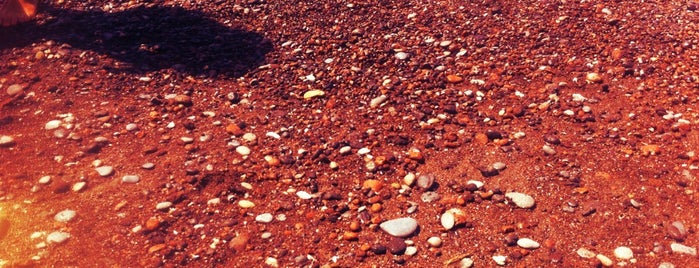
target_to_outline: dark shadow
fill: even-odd
[[[230,77],[238,77],[265,63],[265,55],[272,50],[271,42],[258,33],[234,27],[229,27],[206,17],[205,13],[174,7],[137,7],[122,12],[108,13],[96,11],[86,12],[42,6],[39,21],[31,22],[11,27],[0,28],[0,50],[25,46],[35,42],[41,42],[51,40],[84,50],[91,50],[117,60],[122,64],[110,71],[139,73],[170,68],[193,75],[208,75],[215,74]]]

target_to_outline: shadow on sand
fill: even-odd
[[[175,7],[137,7],[122,12],[110,13],[94,11],[85,12],[44,6],[40,11],[50,15],[45,21],[27,23],[12,27],[0,28],[0,51],[28,45],[32,43],[51,40],[84,50],[89,50],[106,55],[123,63],[127,67],[120,67],[117,71],[140,73],[170,68],[193,75],[211,74],[212,70],[227,77],[239,77],[263,64],[265,60],[265,55],[272,50],[272,43],[259,33],[229,27],[206,17],[204,13]]]

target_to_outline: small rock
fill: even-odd
[[[395,54],[395,57],[400,60],[404,60],[408,58],[409,56],[409,54],[404,52],[399,52]]]
[[[428,237],[427,243],[432,247],[440,247],[442,244],[442,239],[438,237],[434,236],[429,238]]]
[[[556,154],[556,153],[555,149],[552,149],[554,148],[548,145],[544,145],[542,148],[543,152],[548,155],[552,155]]]
[[[245,133],[242,137],[242,139],[249,143],[252,143],[256,141],[257,140],[257,136],[253,133]]]
[[[22,86],[18,84],[12,84],[14,85],[10,85],[6,90],[7,94],[10,96],[14,96],[22,93],[24,90]]]
[[[601,254],[597,254],[596,257],[599,262],[600,260],[600,262],[603,266],[608,267],[612,266],[614,263],[611,259],[606,256]]]
[[[45,129],[47,130],[51,130],[56,129],[60,126],[62,122],[59,120],[51,120],[45,124]]]
[[[515,192],[510,192],[505,194],[505,196],[511,200],[517,207],[525,209],[532,208],[535,204],[535,203],[534,199],[530,196],[526,194]]]
[[[404,253],[407,256],[412,256],[416,254],[417,252],[417,247],[413,246],[407,246]]]
[[[375,108],[382,104],[387,98],[387,96],[385,95],[381,95],[375,98],[370,101],[370,106],[371,108]]]
[[[240,200],[238,203],[238,205],[242,208],[252,208],[256,205],[254,203],[248,200]]]
[[[0,147],[11,147],[15,145],[15,141],[13,137],[4,135],[0,135]]]
[[[250,154],[251,152],[251,150],[246,146],[241,146],[243,145],[236,147],[235,151],[241,155],[246,156]]]
[[[493,169],[500,171],[504,170],[507,167],[505,163],[501,162],[497,162],[492,165]]]
[[[467,257],[462,259],[459,262],[459,267],[462,268],[469,268],[473,266],[474,265],[474,261],[471,258]]]
[[[55,244],[61,243],[70,238],[70,234],[66,232],[56,231],[55,231],[47,235],[46,241],[49,243],[57,243]]]
[[[540,247],[540,244],[537,242],[531,239],[527,238],[521,238],[517,240],[517,245],[523,248],[528,249],[535,249]]]
[[[423,189],[430,189],[433,185],[435,181],[435,176],[432,174],[420,174],[417,178],[417,186]]]
[[[311,90],[304,93],[303,98],[308,100],[309,99],[316,97],[320,97],[325,95],[325,92],[321,90]]]
[[[307,192],[305,191],[297,191],[296,194],[298,197],[304,200],[307,200],[313,198],[313,196]]]
[[[457,208],[452,208],[443,213],[440,219],[442,225],[446,230],[450,230],[453,228],[466,222],[466,212],[461,209]]]
[[[394,255],[401,255],[405,253],[407,245],[403,239],[395,237],[396,238],[393,238],[387,243],[387,247],[390,253]]]
[[[122,182],[125,183],[136,183],[140,181],[140,176],[136,175],[126,175],[122,177]]]
[[[431,191],[427,191],[429,192],[424,192],[421,196],[421,200],[426,203],[429,203],[434,202],[440,199],[441,197],[439,193]]]
[[[676,243],[672,243],[671,245],[671,249],[673,253],[687,254],[690,255],[695,256],[697,255],[697,251],[696,248],[687,246],[682,244]]]
[[[237,252],[241,252],[244,251],[248,243],[249,239],[249,235],[246,233],[242,233],[240,234],[239,234],[235,237],[229,242],[229,247],[237,251]]]
[[[42,176],[38,181],[39,184],[46,184],[50,183],[51,179],[51,176],[46,175],[48,176]]]
[[[670,237],[677,241],[682,241],[686,238],[687,234],[687,231],[685,227],[682,222],[678,221],[676,221],[666,227],[667,232]]]
[[[505,256],[500,255],[496,255],[491,258],[495,261],[496,264],[500,266],[504,266],[506,263],[506,261],[507,257]]]
[[[675,268],[675,265],[671,263],[667,262],[663,262],[659,264],[658,268]]]
[[[415,181],[416,177],[416,175],[414,173],[410,172],[411,173],[406,174],[403,179],[403,183],[408,186],[412,186]]]
[[[151,231],[155,230],[161,225],[162,221],[159,219],[155,217],[152,217],[148,219],[145,224],[145,227],[147,231]]]
[[[448,74],[446,78],[449,83],[458,83],[463,81],[463,79],[462,77],[458,75],[450,74],[449,76]]]
[[[596,256],[596,254],[588,249],[584,248],[579,248],[576,252],[578,255],[579,256],[583,258],[592,258]]]
[[[156,205],[156,209],[159,210],[165,210],[171,207],[172,205],[172,203],[167,201],[163,202],[161,202],[157,204]]]
[[[279,267],[279,264],[277,259],[273,257],[267,257],[265,260],[265,264],[269,266],[274,268]]]
[[[114,171],[113,167],[109,166],[102,166],[95,169],[100,176],[105,177],[112,175]]]
[[[400,218],[386,221],[380,224],[380,228],[390,235],[396,237],[406,237],[410,235],[417,229],[418,225],[417,221],[412,218],[406,217],[404,218]]]
[[[629,247],[621,246],[619,247],[617,247],[614,251],[614,256],[619,259],[628,260],[632,258],[633,258],[633,252]]]
[[[72,191],[74,192],[78,192],[85,188],[86,184],[86,182],[85,181],[81,181],[76,183],[72,186]]]
[[[193,104],[192,101],[191,97],[186,95],[178,94],[173,99],[175,103],[175,104],[179,104],[187,106],[191,106]]]
[[[150,162],[146,163],[144,163],[141,167],[141,168],[149,170],[154,168],[155,164]]]
[[[59,222],[64,222],[62,223],[68,222],[73,219],[76,215],[76,211],[72,210],[65,210],[58,213],[54,216],[54,219]]]
[[[602,78],[599,74],[594,72],[591,72],[587,74],[585,80],[589,83],[598,83],[602,82]]]
[[[263,223],[268,223],[272,222],[274,218],[272,214],[270,213],[265,213],[258,215],[255,217],[255,221]]]

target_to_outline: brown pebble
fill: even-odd
[[[396,255],[403,255],[407,247],[404,240],[400,238],[396,238],[394,237],[388,242],[387,247],[391,254]]]
[[[446,78],[449,83],[458,83],[463,81],[463,78],[461,76],[452,74],[451,75],[447,75],[447,77]]]
[[[240,136],[245,134],[245,133],[239,125],[237,124],[232,123],[232,124],[227,125],[225,130],[230,134],[237,136]]]
[[[488,138],[485,134],[481,133],[477,133],[474,138],[474,141],[479,144],[483,145],[487,144],[489,140]]]
[[[161,222],[161,220],[155,217],[152,217],[148,219],[145,224],[145,229],[149,231],[152,231],[156,229],[160,226]]]
[[[149,253],[153,253],[161,250],[165,248],[167,246],[164,244],[157,244],[152,246],[148,249],[148,250]]]
[[[361,224],[357,221],[352,221],[349,226],[349,227],[351,231],[356,232],[360,230],[361,228]]]
[[[343,236],[341,237],[345,240],[350,241],[354,241],[358,240],[358,239],[359,234],[356,232],[347,231],[349,232],[344,232]]]

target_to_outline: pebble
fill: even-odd
[[[281,137],[278,133],[274,132],[267,132],[265,135],[265,136],[276,139],[281,139]]]
[[[236,147],[236,152],[240,154],[241,155],[246,156],[250,154],[251,152],[251,150],[246,146],[241,146],[243,145]]]
[[[375,98],[370,101],[370,106],[371,108],[375,108],[382,104],[387,98],[387,96],[385,95],[381,95]]]
[[[141,166],[141,168],[149,170],[154,168],[155,164],[150,162],[146,163]]]
[[[134,131],[138,129],[138,126],[134,123],[130,123],[126,125],[125,129],[128,131]]]
[[[663,262],[659,264],[658,268],[675,268],[675,265],[671,263],[667,262]]]
[[[340,148],[339,151],[340,154],[343,155],[349,154],[351,151],[351,147],[349,146],[344,146]]]
[[[676,243],[672,243],[670,246],[673,253],[687,254],[689,255],[696,256],[697,254],[697,252],[696,248],[687,246],[682,244]]]
[[[238,205],[242,208],[252,208],[256,205],[254,203],[248,200],[240,200],[238,203]]]
[[[617,247],[614,251],[614,256],[619,259],[628,260],[632,258],[633,258],[633,252],[629,247],[621,246],[619,247]]]
[[[535,249],[540,247],[540,244],[537,242],[531,239],[527,238],[520,238],[519,240],[518,238],[517,245],[519,246],[526,249]]]
[[[403,183],[408,186],[412,186],[415,181],[416,177],[416,175],[414,173],[410,172],[411,173],[406,174],[403,179]]]
[[[0,147],[10,147],[15,145],[15,141],[13,137],[4,135],[0,135]]]
[[[421,196],[421,200],[426,203],[430,203],[439,200],[441,197],[438,192],[428,191],[428,192],[424,192]]]
[[[6,91],[8,95],[13,96],[20,94],[24,90],[22,86],[18,84],[13,84],[8,87]]]
[[[507,167],[505,163],[501,162],[497,162],[492,165],[493,169],[500,171],[504,170]]]
[[[484,185],[484,183],[480,181],[474,180],[468,180],[466,184],[469,185],[467,184],[472,184],[477,188],[475,189],[479,189],[483,187]]]
[[[461,209],[457,208],[452,208],[443,213],[440,219],[440,221],[442,225],[446,230],[450,230],[456,226],[457,226],[466,222],[466,216],[467,218],[466,212]]]
[[[51,120],[45,124],[45,129],[47,130],[51,130],[56,129],[61,126],[61,121],[59,120]]]
[[[371,150],[368,148],[364,147],[360,149],[357,152],[358,155],[363,155],[368,154]]]
[[[46,241],[49,243],[61,243],[70,238],[70,234],[66,232],[56,231],[55,231],[47,235]]]
[[[125,183],[136,183],[140,181],[140,176],[136,175],[126,175],[122,177],[122,182]]]
[[[258,215],[255,217],[255,221],[263,223],[268,223],[272,222],[274,218],[272,214],[270,213],[265,213]]]
[[[412,256],[416,254],[417,252],[417,247],[413,246],[409,246],[407,247],[406,248],[404,254],[408,256]]]
[[[265,261],[265,264],[272,267],[279,267],[279,264],[277,259],[273,257],[267,257]]]
[[[313,198],[313,196],[307,192],[305,191],[299,191],[295,193],[300,198],[304,200],[307,200]]]
[[[166,202],[161,202],[157,204],[156,205],[156,209],[159,210],[164,210],[170,208],[172,205],[172,203],[168,201],[164,201]]]
[[[592,258],[596,256],[596,254],[590,250],[585,248],[579,248],[576,252],[578,256],[582,257],[583,258]]]
[[[505,256],[500,255],[496,255],[491,258],[498,264],[498,265],[503,266],[507,263],[506,262],[507,257]]]
[[[463,81],[464,80],[461,76],[452,74],[451,75],[447,75],[447,77],[446,78],[449,83],[458,83]]]
[[[243,233],[239,234],[235,237],[229,242],[229,247],[239,252],[243,251],[246,247],[248,243],[249,239],[249,235],[246,233]]]
[[[613,265],[614,264],[612,260],[606,256],[601,254],[597,254],[596,257],[599,262],[604,266],[608,267]]]
[[[468,257],[461,259],[459,262],[459,267],[462,268],[469,268],[473,266],[474,264],[474,263],[473,259],[472,259]]]
[[[72,187],[72,191],[74,192],[78,192],[85,188],[86,184],[87,183],[83,181],[75,183]]]
[[[51,180],[51,176],[47,176],[49,175],[46,176],[42,176],[38,181],[39,184],[48,184]]]
[[[417,221],[412,218],[407,217],[403,218],[399,218],[391,220],[386,221],[380,224],[380,228],[390,235],[396,237],[406,237],[410,235],[417,229],[418,225]]]
[[[542,148],[543,152],[548,155],[552,155],[556,154],[556,152],[552,147],[548,145],[544,145]]]
[[[435,181],[435,176],[431,174],[420,174],[417,178],[417,186],[424,189],[428,189],[432,187]]]
[[[534,199],[530,196],[526,194],[515,192],[510,192],[505,194],[505,196],[511,200],[517,207],[525,209],[531,208],[533,207],[535,203]]]
[[[591,72],[586,75],[586,81],[588,81],[590,83],[598,83],[602,82],[602,78],[599,74],[594,72]]]
[[[65,210],[58,213],[54,216],[54,219],[59,222],[64,222],[62,223],[68,222],[73,219],[76,215],[76,211],[72,210]]]
[[[427,243],[432,247],[440,247],[442,244],[442,239],[438,237],[434,236],[429,238],[428,237]]]
[[[320,97],[325,95],[325,92],[321,90],[312,90],[305,92],[303,96],[304,99],[310,99],[316,97]]]
[[[666,227],[666,229],[670,237],[677,241],[682,241],[686,238],[687,234],[687,231],[685,227],[682,222],[678,221],[676,221]]]
[[[404,240],[399,238],[393,238],[387,243],[387,247],[390,253],[394,255],[400,255],[404,254],[407,248],[407,246]]]
[[[395,57],[400,60],[404,60],[408,58],[409,56],[409,54],[404,52],[399,52],[395,54]]]
[[[251,143],[257,140],[257,136],[253,133],[245,133],[241,138],[247,142]]]
[[[114,171],[113,167],[109,166],[102,166],[95,169],[100,176],[105,177],[112,175]]]

